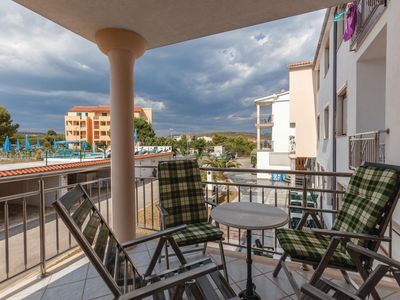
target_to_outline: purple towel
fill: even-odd
[[[345,42],[351,39],[356,29],[357,23],[357,2],[355,1],[350,2],[347,7],[346,20],[346,25],[344,34],[343,38]]]

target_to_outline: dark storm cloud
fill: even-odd
[[[255,118],[254,98],[264,96],[288,88],[287,65],[299,60],[312,59],[323,17],[323,12],[314,13],[186,42],[148,51],[136,64],[135,77],[136,102],[143,106],[152,106],[154,110],[154,124],[159,134],[168,134],[171,127],[177,132],[197,132],[230,130],[253,131]],[[93,44],[8,0],[0,3],[0,88],[0,104],[4,105],[12,112],[14,120],[21,124],[21,128],[31,130],[44,130],[50,127],[63,132],[63,117],[70,106],[108,104],[108,61]]]

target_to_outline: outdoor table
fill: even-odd
[[[251,230],[266,230],[280,227],[288,223],[289,219],[288,214],[281,209],[270,205],[258,203],[243,202],[222,204],[213,209],[210,216],[218,223],[235,228],[246,230],[247,244],[247,280],[246,289],[239,293],[239,297],[243,299],[261,299],[255,290],[256,288],[252,281],[252,264],[251,253],[252,249]]]

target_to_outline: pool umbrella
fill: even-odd
[[[134,134],[134,143],[136,144],[138,141],[138,132],[136,128],[135,127]]]
[[[8,136],[7,135],[5,141],[3,145],[3,150],[5,151],[9,151],[13,150],[11,148],[11,144]]]
[[[16,144],[16,148],[14,149],[18,150],[21,150],[22,149],[21,144],[19,140],[20,139],[17,139]]]
[[[40,140],[39,142],[39,137],[37,137],[36,148],[36,149],[40,149],[41,147]]]
[[[88,147],[88,145],[86,141],[85,140],[82,144],[82,149],[86,150]]]
[[[31,150],[31,146],[28,138],[28,135],[26,135],[25,140],[25,150]]]

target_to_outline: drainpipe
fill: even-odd
[[[337,154],[336,133],[337,101],[337,22],[333,22],[333,60],[332,67],[333,75],[332,88],[333,106],[332,113],[333,111],[332,126],[332,171],[335,172],[337,171],[337,165],[336,158]],[[336,193],[333,193],[333,210],[337,209],[336,197]],[[333,190],[336,190],[336,183],[337,181],[335,175],[332,182],[333,186]],[[333,216],[334,221],[335,216]]]

